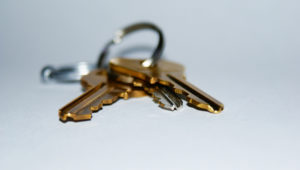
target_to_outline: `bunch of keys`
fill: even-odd
[[[97,68],[91,71],[86,75],[82,76],[80,82],[85,91],[84,93],[60,109],[59,110],[59,118],[63,121],[71,120],[76,121],[87,120],[91,119],[93,112],[96,112],[102,109],[103,105],[111,105],[121,98],[126,99],[136,97],[151,96],[154,102],[163,108],[172,111],[181,108],[183,104],[182,100],[186,100],[187,104],[195,109],[204,110],[213,113],[219,113],[224,109],[224,105],[217,100],[187,81],[184,75],[184,68],[181,64],[160,59],[164,46],[164,39],[161,30],[156,26],[150,23],[140,23],[131,25],[117,32],[115,38],[108,42],[101,54],[97,64]],[[108,68],[103,67],[103,63],[108,53],[110,47],[121,42],[124,36],[141,29],[149,29],[158,33],[159,37],[159,42],[151,58],[147,59],[138,59],[114,58],[110,60]]]

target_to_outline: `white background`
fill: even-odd
[[[300,13],[298,0],[256,0],[164,1],[143,1],[139,0],[125,1],[76,1],[72,0],[62,1],[29,1],[1,0],[0,5],[0,73],[1,77],[0,122],[0,170],[21,169],[48,169],[54,170],[65,169],[146,170],[211,170],[215,169],[238,170],[270,169],[275,170],[284,169],[293,170],[300,169],[300,114],[299,110],[300,94],[299,66],[300,62]],[[39,76],[40,69],[49,63],[55,66],[87,60],[95,62],[104,43],[109,40],[117,29],[138,21],[151,21],[160,26],[164,31],[166,38],[165,58],[179,62],[186,66],[186,75],[188,80],[224,103],[226,108],[219,116],[185,106],[179,111],[171,112],[160,109],[149,97],[119,101],[114,105],[105,107],[99,112],[94,114],[91,121],[75,123],[71,122],[63,123],[59,121],[57,112],[59,108],[83,92],[78,84],[41,84]],[[128,37],[120,47],[114,49],[110,57],[120,56],[146,58],[157,41],[157,35],[147,31]],[[138,51],[127,50],[137,47]]]

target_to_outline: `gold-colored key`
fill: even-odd
[[[117,99],[122,98],[127,99],[130,97],[141,97],[147,94],[140,88],[134,88],[126,84],[118,83],[110,79],[106,70],[102,69],[98,69],[91,72],[87,75],[82,77],[81,82],[82,86],[86,89],[86,92],[81,95],[59,110],[59,116],[62,121],[66,121],[70,119],[76,121],[85,120],[89,120],[92,116],[92,112],[98,111],[102,106],[114,103]]]
[[[224,108],[223,104],[206,93],[185,80],[185,76],[183,75],[184,67],[180,64],[168,61],[162,60],[158,60],[156,67],[144,67],[142,64],[144,60],[138,59],[115,58],[110,60],[110,69],[116,73],[128,75],[145,81],[151,84],[155,84],[157,83],[164,86],[167,86],[173,89],[173,91],[188,102],[188,104],[199,109],[203,109],[208,111],[212,113],[217,113],[221,112]],[[134,81],[133,86],[135,82]]]

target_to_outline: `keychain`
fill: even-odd
[[[172,111],[181,108],[183,104],[182,100],[186,100],[188,105],[199,110],[205,110],[212,113],[220,113],[224,108],[223,104],[187,81],[184,75],[184,68],[181,64],[160,59],[164,48],[164,38],[161,30],[153,24],[149,23],[137,23],[124,28],[116,33],[114,38],[106,44],[101,54],[97,63],[97,68],[81,78],[81,84],[86,91],[81,95],[59,110],[59,116],[62,121],[73,120],[73,121],[88,120],[92,118],[92,113],[98,111],[105,105],[109,105],[114,103],[120,98],[127,99],[133,97],[151,96],[154,102],[159,104],[160,107]],[[158,44],[151,57],[147,59],[112,58],[109,62],[109,66],[105,68],[105,59],[111,46],[115,45],[120,43],[126,35],[143,29],[149,29],[157,33],[159,37]],[[79,70],[77,76],[66,76],[67,73],[60,70],[55,70],[47,74],[43,71],[41,76],[49,77],[63,83],[63,77],[58,74],[64,75],[68,81],[72,79],[78,81]],[[85,65],[91,70],[94,68],[93,65]],[[69,71],[68,75],[73,75]],[[74,68],[79,68],[75,66]]]

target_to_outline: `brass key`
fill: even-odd
[[[114,103],[117,99],[122,98],[127,99],[130,97],[140,97],[146,95],[144,91],[140,88],[134,88],[128,85],[119,83],[109,79],[107,71],[103,69],[93,71],[87,75],[82,77],[81,82],[82,85],[87,91],[81,95],[59,110],[59,116],[62,121],[66,121],[69,119],[76,121],[85,120],[89,120],[92,116],[92,112],[98,111],[102,106]]]
[[[174,92],[187,101],[190,105],[195,107],[199,109],[203,109],[213,113],[217,113],[221,112],[224,108],[223,104],[206,93],[185,80],[185,76],[183,74],[185,68],[181,65],[173,62],[161,60],[156,63],[158,64],[154,67],[144,67],[142,64],[144,60],[138,59],[115,58],[110,60],[110,69],[114,72],[131,76],[148,82],[151,84],[155,84],[157,83],[172,88]]]

